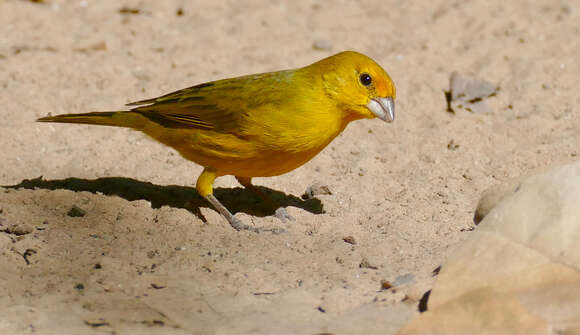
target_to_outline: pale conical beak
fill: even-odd
[[[395,111],[395,107],[393,98],[389,97],[385,98],[374,98],[367,104],[367,108],[378,118],[390,123],[394,121]]]

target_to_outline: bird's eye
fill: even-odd
[[[367,86],[369,86],[372,82],[372,77],[368,74],[366,73],[362,73],[359,78],[360,81],[362,85]]]

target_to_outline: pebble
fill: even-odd
[[[308,186],[305,192],[302,196],[302,200],[303,198],[305,200],[314,198],[317,195],[331,195],[332,193],[329,188],[329,187],[318,182],[314,182],[312,185]]]
[[[314,50],[331,50],[332,48],[332,42],[328,40],[324,39],[318,39],[314,41],[312,46]]]
[[[67,212],[67,215],[70,217],[83,217],[86,215],[86,211],[75,205],[73,205],[71,209]]]

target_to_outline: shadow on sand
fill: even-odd
[[[210,204],[198,194],[195,188],[191,187],[172,185],[162,186],[129,178],[115,177],[98,178],[94,180],[74,178],[70,178],[59,180],[43,180],[41,176],[30,180],[24,180],[18,184],[4,187],[14,189],[38,189],[55,190],[59,189],[75,191],[81,191],[120,197],[129,201],[140,200],[145,200],[151,203],[152,208],[159,208],[163,206],[186,209],[199,217],[204,221],[206,221],[199,209],[202,207],[211,208]],[[258,196],[242,187],[214,189],[214,195],[233,213],[240,212],[259,217],[274,215],[276,208],[268,208]],[[314,198],[306,200],[261,186],[256,186],[279,205],[283,207],[291,206],[303,209],[314,214],[324,213],[322,204],[319,199]]]

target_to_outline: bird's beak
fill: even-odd
[[[390,123],[394,121],[395,109],[394,101],[392,97],[385,98],[374,98],[367,104],[367,108],[378,118]]]

